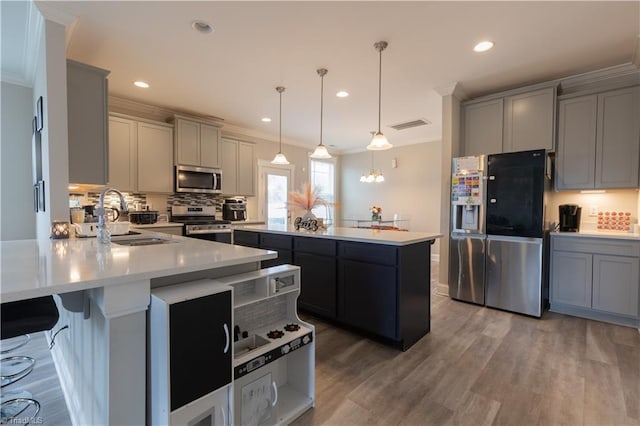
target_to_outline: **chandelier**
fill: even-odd
[[[381,170],[374,169],[374,153],[372,150],[371,155],[371,168],[367,174],[363,173],[360,178],[360,182],[367,183],[381,183],[385,181],[384,177]],[[373,135],[377,132],[371,131],[372,135]]]

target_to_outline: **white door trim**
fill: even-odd
[[[258,174],[257,178],[258,182],[257,195],[258,220],[266,222],[266,216],[265,211],[266,207],[265,180],[265,168],[280,169],[284,171],[288,171],[290,175],[289,184],[289,190],[291,191],[295,186],[294,178],[295,174],[295,164],[283,165],[272,164],[269,160],[257,159],[258,170]]]

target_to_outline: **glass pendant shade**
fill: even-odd
[[[317,70],[317,74],[321,77],[321,97],[320,120],[320,141],[319,145],[315,148],[314,152],[310,156],[311,158],[318,159],[327,159],[332,158],[325,146],[323,144],[323,126],[322,128],[323,120],[323,82],[324,76],[328,73],[327,69],[322,68]]]
[[[271,162],[272,164],[285,165],[290,164],[286,158],[285,155],[280,152],[278,153],[277,153],[273,160]]]
[[[271,162],[271,164],[282,165],[286,165],[290,164],[282,152],[282,93],[286,88],[279,86],[276,89],[280,96],[279,107],[280,110],[279,115],[279,151]]]
[[[332,157],[329,153],[324,145],[318,145],[310,156],[311,158],[320,159],[327,159],[332,158]]]
[[[389,143],[385,136],[380,132],[376,132],[367,148],[369,150],[385,150],[389,149],[393,147],[393,145]]]

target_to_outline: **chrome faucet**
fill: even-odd
[[[128,211],[128,207],[125,199],[121,192],[114,188],[104,188],[104,190],[100,193],[98,205],[95,212],[98,214],[97,237],[99,243],[108,244],[111,242],[111,236],[110,231],[107,226],[107,221],[106,212],[104,206],[104,200],[106,193],[113,192],[119,195],[121,212],[126,214]]]

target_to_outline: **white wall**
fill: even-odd
[[[33,198],[32,163],[32,120],[34,113],[33,92],[31,88],[1,82],[1,101],[0,114],[1,118],[0,155],[0,240],[32,239],[36,237],[35,216]]]
[[[438,141],[398,147],[385,151],[374,152],[374,168],[382,170],[385,179],[384,183],[360,183],[360,176],[371,169],[371,151],[342,156],[341,175],[341,191],[340,206],[335,214],[344,221],[351,219],[371,219],[370,207],[374,205],[382,207],[382,218],[392,220],[396,213],[409,220],[409,231],[440,232],[441,198],[441,143]],[[397,168],[392,168],[392,159],[397,160]],[[437,254],[437,244],[432,250]]]
[[[66,77],[65,35],[65,27],[57,23],[44,19],[44,28],[37,57],[37,62],[35,78],[33,86],[33,100],[34,110],[38,98],[42,95],[44,102],[44,125],[42,133],[42,148],[43,178],[45,182],[45,199],[46,211],[36,214],[37,238],[49,238],[51,222],[55,220],[69,220],[68,190],[68,141],[67,118]],[[30,161],[25,167],[30,167]]]
[[[558,222],[559,218],[559,213],[558,206],[562,204],[576,204],[582,207],[581,214],[581,228],[589,229],[590,225],[593,228],[597,223],[597,216],[589,216],[591,207],[597,207],[597,210],[603,212],[631,212],[632,223],[638,223],[640,197],[638,190],[608,190],[604,193],[581,193],[578,191],[564,191],[551,193],[547,205],[547,220],[550,222]]]

